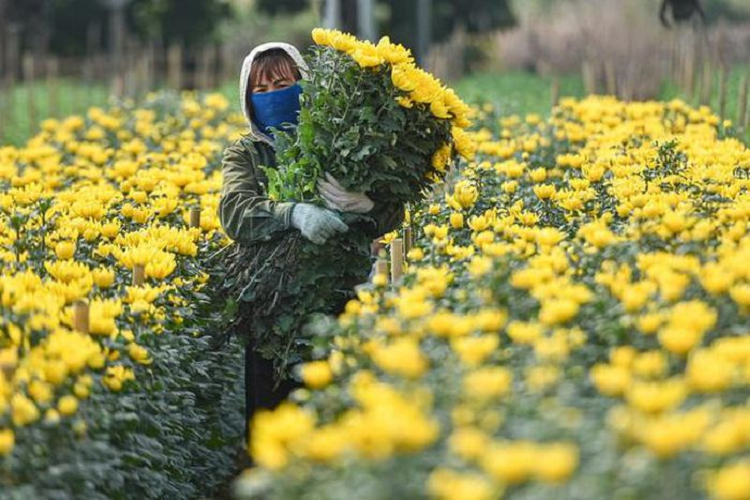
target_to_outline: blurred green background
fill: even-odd
[[[291,42],[302,49],[311,43],[309,31],[318,26],[335,27],[375,40],[384,34],[412,49],[420,63],[452,87],[468,102],[493,104],[503,113],[549,113],[554,95],[580,97],[593,93],[613,94],[623,99],[668,99],[680,97],[694,105],[708,104],[741,127],[747,123],[748,114],[740,105],[750,66],[750,3],[745,0],[702,0],[705,23],[699,14],[678,26],[668,14],[669,29],[659,21],[660,0],[647,0],[433,0],[0,0],[0,144],[21,144],[36,132],[40,120],[83,112],[91,106],[102,106],[113,98],[139,98],[151,90],[170,88],[223,91],[236,107],[236,80],[242,58],[255,44],[273,40]]]

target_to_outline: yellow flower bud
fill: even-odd
[[[73,258],[76,250],[76,243],[72,241],[60,241],[55,246],[55,253],[58,258],[63,260],[67,260]]]

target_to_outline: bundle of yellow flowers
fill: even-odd
[[[308,70],[302,83],[301,110],[297,132],[293,137],[278,133],[282,139],[278,144],[280,169],[267,169],[270,195],[279,199],[303,201],[317,199],[315,180],[325,172],[334,175],[345,187],[368,192],[382,202],[415,202],[423,199],[430,184],[442,180],[456,156],[470,158],[474,152],[474,143],[463,129],[469,125],[470,108],[450,89],[429,73],[416,66],[410,51],[384,37],[377,44],[358,40],[354,36],[334,30],[314,29],[311,35],[316,44],[308,58]]]

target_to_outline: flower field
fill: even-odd
[[[314,333],[331,343],[300,371],[308,388],[254,421],[251,449],[260,467],[247,471],[236,484],[238,497],[303,498],[357,498],[518,499],[750,498],[750,239],[750,152],[708,108],[693,109],[681,102],[625,103],[593,96],[581,101],[563,100],[547,121],[535,115],[500,117],[489,107],[479,110],[471,136],[478,146],[475,159],[457,165],[425,205],[413,207],[407,224],[414,235],[403,280],[393,287],[382,274],[361,288],[342,316],[313,323]],[[22,147],[0,147],[0,484],[0,498],[192,498],[211,494],[231,473],[243,438],[241,350],[235,343],[217,350],[210,339],[222,309],[206,292],[210,257],[227,243],[217,219],[221,150],[245,125],[220,95],[158,94],[136,107],[127,102],[42,124],[42,132]],[[191,227],[190,210],[201,210],[197,227]],[[87,321],[80,320],[81,300],[88,306]]]
[[[226,143],[241,127],[241,116],[230,115],[224,96],[153,95],[137,109],[130,103],[90,109],[86,115],[42,122],[42,132],[22,147],[0,147],[0,256],[3,268],[0,289],[0,498],[187,498],[205,494],[231,474],[243,436],[240,349],[235,345],[220,351],[211,348],[209,335],[212,317],[209,297],[201,290],[208,278],[201,263],[227,241],[220,231],[216,209],[221,185],[220,156]],[[200,209],[199,227],[189,227],[189,209]],[[85,300],[89,313],[77,318],[76,301]],[[139,268],[144,280],[132,277]]]
[[[251,449],[260,467],[246,471],[236,485],[239,497],[316,498],[390,498],[491,499],[712,498],[734,500],[750,498],[750,271],[750,239],[748,235],[750,152],[708,108],[693,109],[681,102],[622,103],[611,98],[591,97],[581,101],[563,100],[546,122],[537,116],[499,118],[489,108],[479,112],[474,138],[479,146],[475,160],[458,166],[429,203],[413,209],[409,223],[415,236],[404,279],[393,287],[382,274],[361,289],[339,318],[318,322],[314,327],[336,347],[300,370],[308,388],[294,393],[291,401],[254,419]]]

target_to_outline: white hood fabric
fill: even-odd
[[[255,47],[245,58],[242,64],[239,86],[240,98],[240,103],[243,114],[249,126],[251,137],[256,140],[261,140],[273,145],[273,140],[261,132],[251,119],[250,102],[248,102],[247,93],[251,70],[254,59],[260,54],[266,51],[274,49],[282,49],[294,60],[303,78],[307,77],[307,66],[300,53],[295,47],[289,44],[280,42],[270,42]]]

